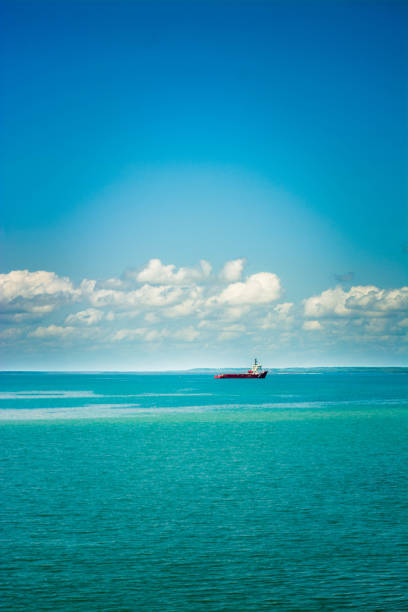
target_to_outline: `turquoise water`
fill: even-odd
[[[6,610],[79,610],[84,611],[141,610],[150,612],[304,610],[407,610],[407,576],[408,458],[408,370],[350,370],[276,371],[263,380],[214,380],[211,375],[179,375],[0,373],[0,448],[2,495],[0,514],[1,575],[0,606]]]

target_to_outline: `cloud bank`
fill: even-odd
[[[107,279],[83,279],[77,286],[68,277],[62,277],[51,271],[14,270],[0,276],[0,344],[32,351],[43,344],[64,350],[64,343],[80,346],[97,347],[182,345],[200,347],[245,346],[263,351],[284,345],[296,347],[334,345],[348,342],[352,345],[368,343],[394,351],[402,351],[408,327],[407,321],[408,287],[382,288],[371,285],[358,285],[345,289],[341,285],[325,289],[319,294],[307,297],[299,302],[287,300],[281,280],[276,272],[262,271],[244,276],[246,260],[242,258],[226,261],[217,272],[205,259],[194,267],[177,267],[154,258],[138,270],[127,270],[120,276]]]

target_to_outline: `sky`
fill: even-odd
[[[407,64],[408,4],[396,1],[198,1],[6,0],[1,2],[1,98],[0,337],[2,369],[147,370],[247,366],[255,355],[268,367],[407,364],[407,197],[408,193]]]

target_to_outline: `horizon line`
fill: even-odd
[[[245,366],[241,367],[235,366],[227,367],[229,366],[218,367],[214,366],[212,367],[199,367],[184,369],[162,369],[148,370],[104,369],[83,369],[79,370],[63,369],[52,370],[42,369],[1,369],[0,373],[25,373],[29,372],[34,373],[141,373],[168,373],[179,372],[179,373],[188,372],[224,370],[229,369],[234,370],[247,369]],[[311,369],[379,369],[408,369],[408,364],[392,365],[380,365],[335,365],[325,366],[321,365],[307,366],[277,366],[271,367],[265,366],[265,369],[272,370],[288,370]]]

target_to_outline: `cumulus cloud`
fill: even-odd
[[[276,305],[273,309],[280,319],[286,319],[291,315],[293,308],[294,304],[291,302],[287,302]]]
[[[178,303],[165,309],[163,313],[166,317],[171,318],[186,317],[192,315],[200,316],[201,310],[204,303],[203,296],[203,291],[202,287],[193,287],[188,293],[187,297]]]
[[[269,311],[266,316],[262,317],[260,321],[260,325],[262,329],[280,329],[278,328],[287,329],[293,322],[294,317],[293,314],[293,310],[294,304],[291,302],[286,302],[284,303],[278,304]]]
[[[65,277],[60,277],[54,273],[42,270],[33,272],[26,270],[14,270],[6,274],[0,274],[0,311],[3,319],[18,322],[27,321],[45,316],[63,303],[78,299],[80,291],[74,288],[69,278]]]
[[[322,327],[319,321],[315,320],[308,320],[310,321],[305,321],[302,326],[304,330],[311,331],[321,330],[323,328]]]
[[[71,315],[67,316],[65,323],[71,324],[82,323],[88,325],[92,325],[101,321],[104,315],[103,312],[94,308],[88,308],[90,309],[83,310]]]
[[[169,318],[184,317],[194,314],[196,312],[197,302],[193,299],[188,299],[167,309],[164,314]]]
[[[316,296],[304,300],[304,316],[313,318],[337,315],[342,316],[347,314],[347,310],[345,307],[345,293],[341,287],[327,290]]]
[[[140,303],[147,306],[166,306],[175,302],[182,296],[182,290],[178,288],[174,288],[166,286],[152,286],[146,284],[138,290],[132,293],[136,303]]]
[[[18,299],[10,304],[3,304],[1,307],[1,318],[7,320],[12,321],[17,323],[28,322],[41,318],[53,311],[57,307],[58,303],[38,305],[33,301],[27,301]]]
[[[31,299],[40,296],[50,296],[61,295],[73,297],[78,295],[78,291],[74,289],[72,283],[68,277],[60,277],[52,272],[42,271],[30,272],[27,270],[15,270],[5,274],[0,274],[0,301],[7,303],[19,298]]]
[[[240,305],[238,306],[229,306],[225,308],[219,313],[219,317],[221,321],[236,321],[242,318],[250,312],[251,306],[249,305]]]
[[[107,306],[121,308],[127,308],[145,306],[165,306],[178,300],[182,294],[182,289],[178,287],[171,287],[167,285],[161,286],[154,286],[147,284],[143,285],[140,289],[127,291],[123,290],[107,289],[98,288],[98,283],[94,280],[85,279],[81,284],[81,288],[82,296],[90,302],[94,307],[103,307]]]
[[[221,279],[226,281],[230,283],[238,281],[241,279],[242,273],[245,264],[245,260],[246,259],[242,258],[237,259],[226,262],[221,271],[219,275]]]
[[[363,313],[366,316],[384,315],[391,312],[402,311],[407,308],[408,296],[408,287],[404,287],[397,289],[388,290],[380,289],[375,286],[356,286],[345,292],[340,286],[333,289],[329,289],[316,296],[304,300],[304,313],[305,317],[315,319],[327,317],[342,317],[359,316]]]
[[[145,268],[137,274],[136,278],[138,282],[163,285],[188,285],[195,282],[201,281],[206,278],[211,274],[212,266],[205,260],[201,260],[199,268],[192,268],[182,267],[177,270],[176,266],[173,264],[166,265],[162,263],[160,259],[156,258],[150,260]]]
[[[356,344],[375,342],[380,343],[379,348],[393,345],[395,349],[401,341],[404,331],[403,321],[406,315],[408,303],[408,286],[395,289],[381,289],[372,285],[365,286],[355,286],[346,291],[340,287],[329,289],[316,296],[304,300],[303,304],[305,321],[302,329],[311,331],[321,329],[326,337]]]
[[[235,305],[246,304],[265,304],[276,300],[280,297],[281,291],[281,287],[280,280],[276,274],[265,272],[260,272],[250,276],[243,282],[232,283],[225,288],[218,297],[217,300],[220,303]]]
[[[242,278],[245,260],[241,258],[225,262],[218,277],[212,274],[210,264],[204,260],[195,268],[165,265],[158,259],[151,259],[141,271],[106,280],[83,280],[79,287],[74,286],[70,279],[51,272],[22,270],[0,275],[0,297],[3,313],[2,322],[11,325],[0,332],[1,345],[16,343],[32,345],[65,339],[70,342],[102,343],[100,346],[150,343],[153,349],[162,342],[175,344],[200,342],[202,346],[236,339],[270,347],[273,343],[296,342],[302,334],[304,340],[334,343],[333,339],[370,342],[375,339],[397,345],[407,328],[406,309],[408,297],[408,288],[382,289],[373,285],[345,287],[340,285],[308,298],[297,304],[279,301],[282,291],[280,278],[272,272],[260,272]],[[74,302],[77,306],[77,312],[67,312],[67,304]],[[35,317],[43,317],[40,327]]]

